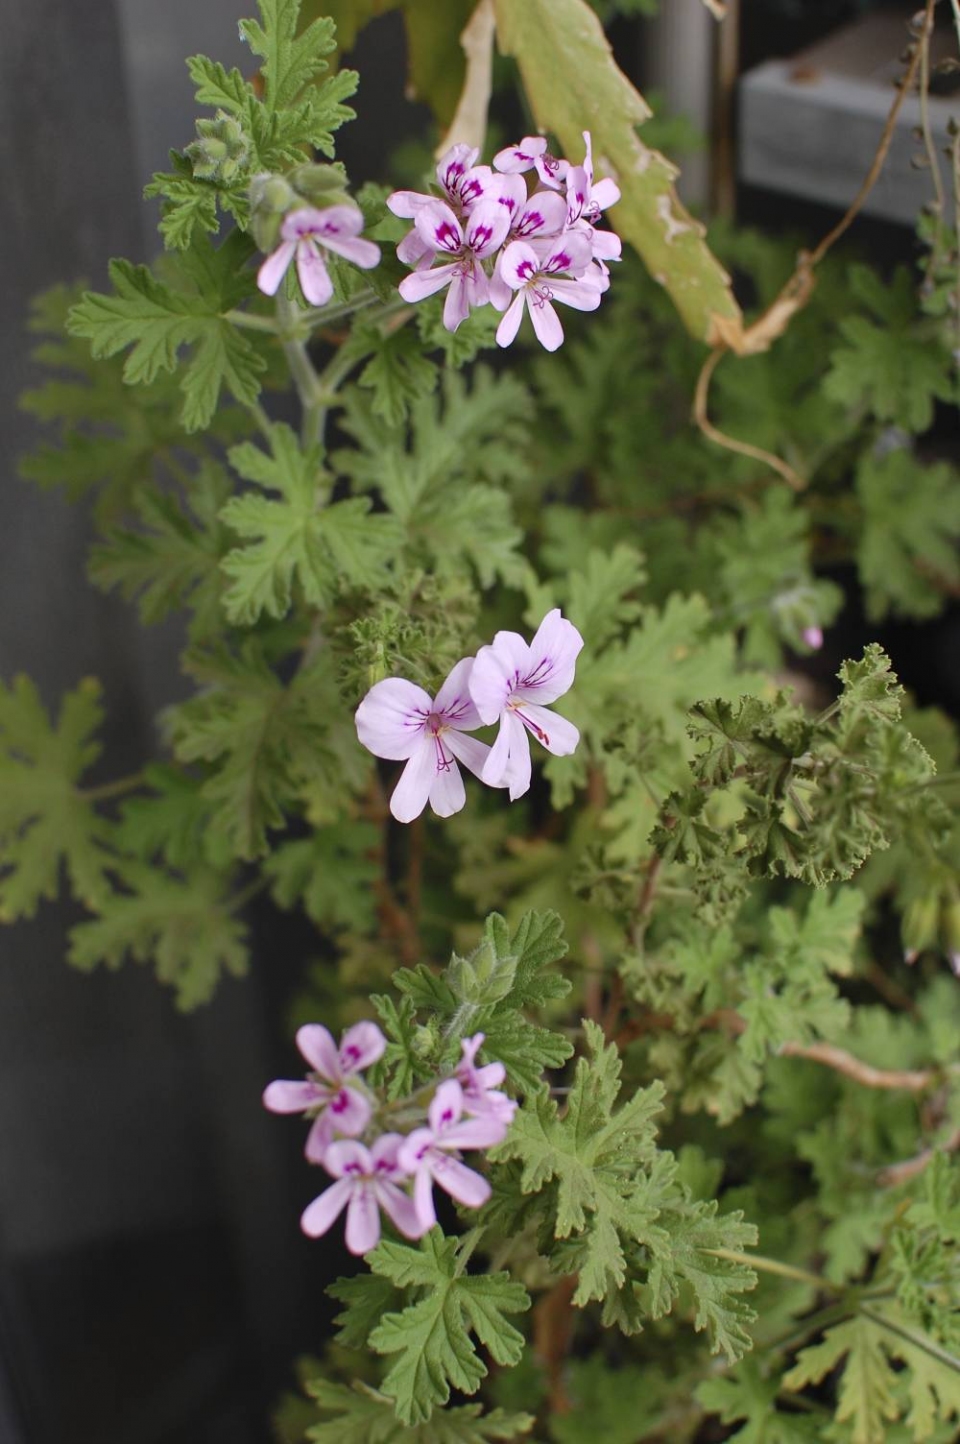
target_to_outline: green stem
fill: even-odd
[[[815,1287],[819,1291],[827,1291],[840,1295],[845,1292],[842,1287],[810,1272],[762,1255],[747,1254],[732,1250],[721,1248],[700,1250],[708,1255],[748,1266],[759,1271],[784,1277]]]
[[[260,877],[229,899],[226,912],[233,914],[239,911],[249,902],[269,887],[269,879]]]
[[[104,784],[86,788],[78,789],[78,795],[86,801],[98,801],[107,800],[134,790],[145,782],[145,771],[140,771]]]
[[[223,313],[223,319],[240,328],[254,330],[274,335],[278,335],[278,326],[275,319],[233,309]]]
[[[863,1317],[894,1334],[948,1367],[954,1372],[960,1374],[960,1359],[928,1337],[889,1319],[871,1309],[860,1306],[859,1311]]]

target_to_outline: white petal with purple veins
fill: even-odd
[[[309,1080],[296,1081],[292,1080],[277,1080],[268,1085],[262,1096],[263,1106],[269,1111],[280,1114],[290,1114],[304,1111],[325,1102],[328,1095],[327,1090],[316,1083]]]
[[[482,777],[483,770],[490,752],[490,746],[468,735],[452,730],[444,735],[444,742],[448,750],[477,777]]]
[[[515,340],[521,324],[526,303],[527,294],[525,289],[515,293],[513,302],[506,311],[498,327],[496,334],[496,343],[502,347],[507,347]]]
[[[427,804],[436,772],[435,744],[432,738],[422,737],[419,746],[407,762],[390,800],[390,812],[400,822],[409,823],[421,814]]]
[[[391,760],[405,760],[410,757],[422,738],[423,728],[433,705],[430,697],[423,689],[404,679],[388,678],[374,685],[359,705],[355,717],[358,739],[373,755]]]
[[[520,715],[527,718],[536,729],[537,740],[551,753],[558,756],[572,755],[578,745],[580,735],[578,729],[566,719],[542,706],[527,702],[520,709]]]
[[[517,690],[518,697],[541,704],[549,704],[567,692],[573,684],[576,660],[584,644],[583,637],[572,623],[563,617],[560,608],[553,608],[543,619],[529,646],[529,666],[522,675]]]
[[[418,233],[426,245],[434,251],[455,255],[459,253],[464,243],[464,233],[459,221],[450,207],[441,201],[433,201],[419,210],[415,218],[415,225]]]
[[[436,293],[452,282],[460,268],[458,263],[451,263],[428,270],[419,270],[404,278],[399,284],[399,293],[407,302],[414,303]]]
[[[466,800],[464,782],[455,761],[445,767],[437,769],[429,792],[429,803],[434,813],[441,817],[448,817],[462,810]],[[446,739],[440,738],[440,746],[444,745]]]
[[[469,682],[475,660],[471,657],[462,659],[453,668],[434,699],[433,710],[442,717],[446,724],[459,730],[474,730],[483,724],[470,693]]]
[[[313,239],[305,239],[298,242],[296,260],[297,274],[305,299],[313,306],[324,306],[333,296],[333,287],[322,256]]]
[[[257,282],[259,288],[263,293],[271,296],[275,294],[294,256],[296,249],[296,241],[285,241],[263,262],[258,271]]]

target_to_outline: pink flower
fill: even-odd
[[[321,210],[305,206],[287,214],[280,228],[281,243],[260,267],[257,280],[259,289],[267,295],[275,295],[294,257],[302,291],[309,304],[316,306],[325,305],[333,296],[333,287],[327,271],[322,252],[326,249],[344,257],[363,269],[370,269],[380,262],[380,249],[375,243],[358,238],[364,223],[359,208],[340,203]]]
[[[477,1033],[472,1038],[462,1040],[461,1045],[463,1056],[454,1073],[462,1088],[464,1112],[473,1116],[494,1118],[509,1126],[518,1105],[498,1088],[505,1079],[506,1071],[502,1063],[496,1062],[477,1067],[475,1062],[477,1054],[484,1041],[484,1033]]]
[[[337,1180],[308,1205],[301,1218],[301,1227],[309,1237],[319,1237],[327,1232],[343,1210],[347,1207],[346,1244],[351,1253],[361,1256],[376,1246],[380,1237],[380,1208],[384,1211],[401,1233],[409,1239],[419,1238],[427,1229],[411,1197],[397,1185],[409,1175],[399,1162],[400,1145],[404,1142],[400,1134],[388,1133],[377,1139],[369,1149],[354,1140],[331,1143],[324,1160],[325,1169]]]
[[[811,650],[816,651],[822,647],[823,643],[823,634],[822,629],[818,626],[813,625],[805,628],[802,633],[802,640]]]
[[[500,259],[499,274],[506,287],[517,293],[498,326],[496,341],[502,348],[510,345],[517,335],[522,319],[524,308],[528,305],[535,332],[542,345],[549,351],[554,351],[563,343],[564,331],[552,302],[558,301],[583,311],[593,310],[599,307],[603,285],[599,279],[582,274],[591,263],[592,253],[589,238],[569,231],[556,241],[543,260],[532,246],[521,241],[511,242]]]
[[[620,199],[620,190],[614,181],[608,178],[595,183],[593,177],[592,149],[590,132],[583,133],[586,151],[583,165],[570,167],[566,178],[567,212],[566,224],[568,228],[584,234],[590,239],[593,258],[602,262],[621,259],[622,246],[620,238],[613,232],[595,230],[602,212]]]
[[[489,746],[463,734],[483,725],[468,690],[473,659],[459,661],[433,700],[423,689],[404,679],[390,678],[379,682],[369,691],[356,711],[357,734],[362,744],[377,757],[407,762],[391,798],[390,809],[397,821],[409,822],[421,814],[428,801],[436,814],[446,818],[465,806],[465,790],[456,759],[480,777],[490,752]]]
[[[449,1079],[439,1086],[429,1108],[430,1126],[414,1130],[403,1142],[398,1155],[400,1166],[414,1175],[414,1202],[423,1232],[427,1231],[437,1222],[431,1187],[435,1182],[457,1201],[469,1207],[480,1207],[490,1197],[490,1185],[481,1175],[468,1168],[453,1155],[464,1149],[486,1148],[502,1141],[506,1135],[507,1125],[503,1120],[489,1116],[461,1120],[465,1110],[463,1089],[456,1079]]]
[[[365,1095],[350,1085],[350,1080],[381,1057],[386,1047],[386,1040],[378,1027],[371,1022],[361,1022],[348,1029],[343,1036],[338,1050],[329,1031],[321,1025],[309,1024],[298,1029],[296,1041],[301,1054],[314,1070],[305,1081],[277,1080],[269,1085],[263,1095],[264,1106],[270,1111],[282,1114],[304,1112],[315,1117],[306,1145],[306,1156],[311,1162],[324,1163],[335,1133],[355,1138],[364,1131],[371,1117],[371,1106]]]
[[[541,183],[552,189],[559,189],[569,170],[569,164],[566,160],[558,159],[547,153],[547,139],[539,137],[524,137],[516,146],[504,148],[494,156],[493,165],[496,170],[509,174],[523,173],[535,169]]]
[[[407,302],[416,302],[449,286],[443,313],[443,324],[448,331],[455,331],[473,308],[486,304],[489,298],[488,278],[480,262],[498,250],[506,236],[510,223],[510,213],[493,200],[485,200],[475,206],[463,225],[449,206],[439,201],[432,201],[420,208],[415,217],[416,232],[425,249],[423,254],[444,255],[451,258],[448,263],[429,269],[419,269],[402,281],[399,287],[400,294]]]
[[[524,794],[530,787],[531,761],[527,732],[532,733],[553,755],[564,756],[574,752],[580,738],[576,726],[546,708],[569,690],[574,680],[575,662],[584,640],[572,623],[562,618],[560,609],[553,609],[544,619],[529,646],[517,632],[498,631],[492,644],[479,649],[470,677],[470,693],[483,724],[500,721],[500,731],[483,768],[480,778],[491,786],[508,785],[511,801]]]
[[[500,178],[494,175],[490,167],[475,165],[480,150],[457,143],[440,158],[436,168],[437,181],[446,203],[462,218],[481,200],[498,198],[501,188]],[[423,206],[434,201],[436,197],[428,193],[409,191],[396,191],[387,197],[386,206],[397,217],[408,219],[414,218]]]

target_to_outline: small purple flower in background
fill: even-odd
[[[802,633],[802,641],[813,651],[817,651],[823,646],[823,633],[820,627],[815,625],[806,627]]]
[[[455,1076],[462,1089],[464,1112],[473,1116],[494,1118],[509,1126],[518,1105],[498,1088],[505,1079],[507,1070],[500,1061],[476,1067],[476,1056],[485,1039],[484,1033],[477,1033],[470,1038],[462,1040],[461,1045],[463,1056],[455,1071]]]
[[[452,259],[447,263],[431,269],[417,269],[400,283],[399,290],[402,297],[409,302],[416,302],[449,286],[443,313],[443,322],[446,329],[454,332],[473,308],[486,304],[489,298],[489,282],[481,262],[500,248],[509,228],[511,215],[494,201],[483,201],[475,207],[462,225],[451,208],[441,201],[431,201],[416,212],[415,227],[425,254],[444,255]]]
[[[359,741],[377,757],[407,762],[390,802],[390,811],[398,821],[409,822],[421,814],[428,801],[435,813],[446,818],[461,809],[465,802],[465,791],[457,759],[479,778],[491,749],[485,744],[464,734],[483,725],[468,689],[473,659],[464,659],[455,666],[434,699],[412,682],[392,677],[375,684],[357,708],[356,724]]]
[[[461,1119],[465,1110],[463,1090],[457,1079],[449,1079],[439,1086],[429,1108],[429,1127],[416,1129],[403,1140],[398,1156],[400,1166],[414,1176],[414,1202],[424,1233],[436,1223],[432,1189],[435,1182],[458,1202],[469,1207],[480,1207],[490,1197],[490,1185],[483,1177],[452,1156],[462,1149],[485,1148],[501,1142],[506,1135],[508,1125],[502,1119],[490,1116]]]
[[[321,210],[305,206],[287,214],[280,228],[281,244],[261,265],[257,279],[259,289],[269,296],[276,293],[291,263],[295,257],[298,277],[305,298],[312,306],[323,306],[332,298],[333,290],[322,253],[323,248],[336,253],[364,270],[375,267],[380,262],[380,249],[375,243],[359,238],[364,225],[362,213],[354,206],[340,204]]]
[[[397,1185],[409,1176],[398,1160],[403,1139],[398,1133],[388,1133],[378,1138],[369,1149],[356,1141],[341,1141],[330,1144],[324,1159],[324,1167],[337,1181],[321,1193],[305,1210],[301,1219],[301,1227],[309,1237],[319,1237],[326,1233],[346,1206],[347,1211],[346,1244],[352,1254],[363,1255],[376,1246],[380,1237],[380,1212],[381,1208],[404,1236],[410,1239],[420,1238],[427,1230],[411,1196]]]
[[[470,677],[470,692],[483,723],[500,722],[500,731],[481,773],[482,780],[492,786],[508,785],[511,801],[528,791],[532,774],[528,732],[555,756],[571,755],[579,741],[579,730],[571,723],[546,708],[568,691],[574,681],[576,659],[583,646],[583,638],[573,624],[562,618],[560,609],[553,609],[543,620],[529,646],[517,632],[498,631],[492,644],[479,649]]]
[[[352,1138],[361,1134],[370,1122],[371,1106],[366,1096],[350,1085],[350,1080],[381,1057],[386,1047],[386,1040],[378,1027],[371,1022],[361,1022],[345,1031],[338,1049],[329,1031],[320,1024],[308,1024],[298,1030],[296,1040],[299,1052],[315,1071],[305,1081],[277,1080],[269,1085],[263,1095],[263,1104],[270,1111],[282,1114],[304,1112],[317,1115],[307,1139],[305,1153],[310,1162],[324,1162],[336,1132]]]
[[[601,278],[583,275],[592,260],[590,241],[584,236],[569,231],[554,243],[545,258],[541,258],[532,246],[520,241],[511,243],[504,252],[499,267],[500,279],[515,295],[501,321],[496,334],[497,343],[502,347],[509,346],[518,334],[524,310],[528,306],[536,335],[546,350],[555,352],[564,340],[563,328],[552,302],[557,301],[583,311],[595,310],[599,305],[604,286]]]

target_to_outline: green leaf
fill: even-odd
[[[777,1410],[776,1402],[781,1386],[779,1377],[765,1377],[753,1361],[746,1361],[731,1375],[706,1381],[699,1386],[696,1392],[697,1399],[709,1413],[718,1415],[723,1422],[729,1424],[743,1420],[747,1421],[729,1438],[737,1444],[816,1444],[822,1437],[820,1420],[813,1416]]]
[[[490,1441],[513,1441],[527,1435],[534,1422],[532,1416],[520,1413],[510,1414],[499,1408],[485,1414],[480,1405],[466,1405],[435,1412],[429,1423],[408,1425],[397,1419],[391,1400],[358,1382],[350,1388],[321,1379],[308,1382],[307,1389],[324,1414],[331,1414],[331,1418],[307,1430],[307,1437],[316,1444],[486,1444]]]
[[[702,341],[715,342],[720,338],[718,323],[735,336],[742,323],[727,275],[706,246],[702,226],[685,212],[672,189],[677,169],[656,151],[646,148],[635,132],[651,113],[647,104],[616,65],[599,22],[584,0],[496,0],[497,41],[501,51],[516,58],[538,128],[558,134],[566,156],[578,164],[582,155],[582,131],[591,131],[595,156],[604,158],[621,188],[622,198],[612,216],[617,232],[637,248],[649,272],[668,290],[690,332]]]
[[[437,368],[423,353],[418,336],[408,327],[383,336],[377,330],[375,353],[358,377],[358,383],[372,392],[372,412],[391,427],[400,427],[407,419],[411,403],[430,395],[436,386],[438,377]]]
[[[263,57],[264,98],[268,109],[275,111],[291,107],[317,75],[328,68],[325,57],[336,48],[334,21],[327,19],[316,19],[297,35],[302,0],[258,0],[263,25],[253,20],[242,20],[239,27],[241,36],[258,56]]]
[[[337,1328],[337,1339],[345,1348],[365,1349],[370,1333],[386,1312],[402,1307],[403,1297],[399,1289],[387,1278],[364,1272],[349,1278],[340,1278],[327,1286],[325,1293],[347,1307],[333,1320]]]
[[[376,883],[381,875],[375,858],[379,840],[377,829],[368,822],[342,821],[331,827],[316,830],[307,838],[283,843],[271,853],[264,865],[264,874],[271,879],[273,898],[285,910],[301,903],[309,918],[324,929],[350,928],[361,933],[372,930],[375,918]]]
[[[223,972],[238,977],[248,968],[247,929],[241,920],[232,913],[222,873],[196,866],[186,880],[167,875],[157,869],[126,862],[120,875],[128,891],[97,902],[98,918],[75,926],[70,935],[69,963],[85,972],[102,965],[115,970],[129,957],[136,961],[153,963],[159,981],[174,987],[177,1006],[187,1011],[210,999]]]
[[[280,620],[290,609],[296,585],[308,605],[315,607],[330,599],[341,582],[376,588],[401,535],[389,517],[370,514],[370,503],[365,497],[329,503],[330,479],[322,470],[320,448],[302,450],[291,428],[278,422],[270,428],[270,454],[250,442],[232,449],[228,455],[233,468],[245,479],[278,496],[270,498],[253,492],[232,498],[220,512],[221,519],[249,544],[230,550],[220,565],[231,581],[223,600],[230,621],[237,625],[251,625],[264,612]]]
[[[367,1257],[373,1272],[401,1287],[426,1292],[399,1313],[387,1313],[370,1336],[369,1345],[378,1353],[396,1356],[383,1381],[383,1392],[393,1399],[397,1416],[408,1425],[428,1420],[436,1406],[447,1404],[451,1386],[473,1395],[488,1372],[470,1335],[474,1334],[498,1365],[510,1367],[520,1361],[524,1338],[505,1316],[525,1311],[531,1304],[525,1289],[503,1272],[466,1275],[458,1241],[444,1238],[438,1227],[425,1236],[418,1250],[402,1245],[383,1242]]]
[[[216,251],[196,248],[183,260],[183,279],[192,283],[192,291],[174,290],[157,280],[148,269],[119,259],[109,263],[114,294],[87,292],[67,316],[69,333],[89,339],[94,357],[109,357],[129,348],[122,376],[128,384],[149,384],[162,372],[171,372],[178,366],[180,350],[185,346],[193,348],[180,380],[184,398],[181,420],[187,432],[206,428],[215,412],[223,385],[243,404],[256,402],[265,363],[248,338],[224,318],[224,313],[248,290],[237,269],[250,253],[250,245],[237,233]]]
[[[801,1350],[796,1363],[783,1379],[784,1388],[798,1392],[811,1383],[818,1383],[845,1358],[846,1362],[839,1385],[837,1421],[851,1423],[853,1444],[882,1444],[885,1437],[884,1421],[898,1419],[899,1411],[894,1391],[895,1379],[884,1351],[884,1335],[874,1322],[859,1315],[826,1331],[821,1342]]]
[[[0,685],[0,918],[6,921],[35,915],[41,898],[52,900],[59,894],[62,870],[66,873],[73,894],[88,907],[96,907],[109,895],[110,829],[76,785],[101,752],[93,737],[103,721],[99,684],[89,677],[64,696],[56,725],[52,724],[33,681],[19,675],[8,689]]]
[[[867,615],[874,622],[890,614],[922,619],[938,615],[944,608],[945,592],[960,582],[960,565],[957,543],[960,538],[960,479],[955,469],[945,462],[923,467],[908,449],[899,449],[882,456],[868,454],[860,461],[856,477],[856,493],[862,509],[862,524],[857,543],[857,569],[866,593]]]

